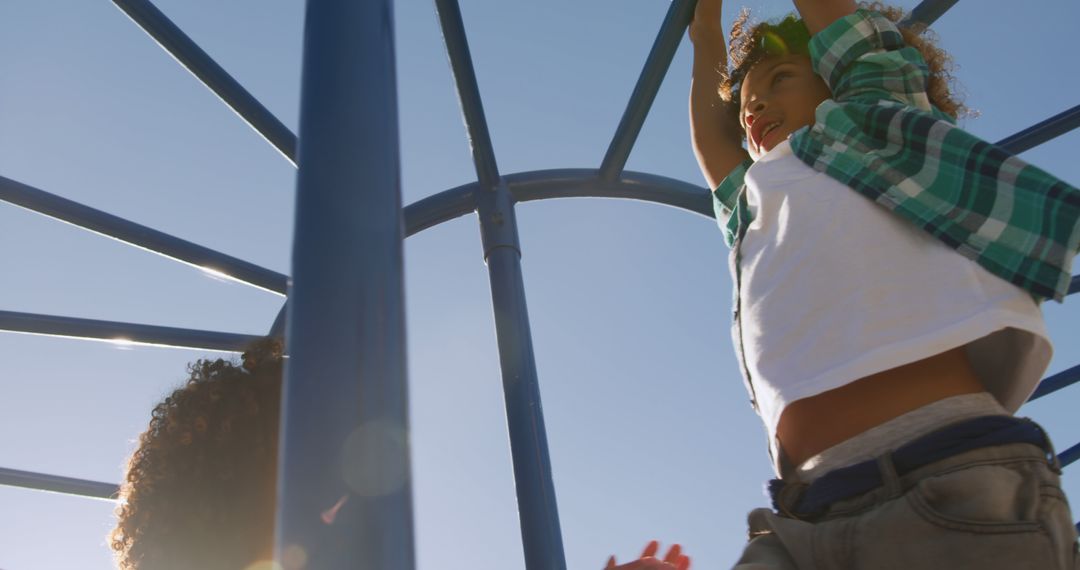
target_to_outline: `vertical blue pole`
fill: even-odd
[[[485,260],[488,266],[516,488],[526,570],[565,570],[566,566],[530,329],[520,262],[521,255],[512,196],[499,174],[457,0],[435,0],[468,132],[479,183],[476,200]]]
[[[326,569],[407,570],[414,568],[414,553],[408,435],[402,256],[403,224],[402,218],[392,9],[390,0],[307,0],[305,24],[293,272],[286,325],[288,347],[279,469],[276,557],[284,568]]]

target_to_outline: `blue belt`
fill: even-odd
[[[1056,465],[1053,449],[1043,429],[1030,419],[1000,415],[979,417],[953,424],[909,442],[891,453],[891,460],[897,475],[902,476],[920,467],[975,449],[1017,443],[1026,443],[1038,446],[1045,451],[1051,464]],[[824,513],[828,506],[838,501],[858,496],[882,486],[885,481],[877,460],[870,460],[831,471],[807,485],[775,479],[769,481],[768,488],[774,509],[783,514],[802,519],[812,519]],[[795,484],[803,489],[790,489]]]

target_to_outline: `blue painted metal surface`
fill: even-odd
[[[1077,444],[1060,453],[1058,457],[1062,467],[1064,467],[1076,461],[1080,456],[1080,444]]]
[[[1080,127],[1080,104],[1074,107],[997,142],[996,144],[1015,154],[1021,153],[1042,144],[1074,129]]]
[[[666,16],[630,98],[629,102],[614,136],[600,167],[600,177],[605,180],[613,180],[618,178],[624,168],[644,122],[686,29],[693,15],[697,0],[676,0],[671,3]]]
[[[0,485],[25,488],[101,499],[112,500],[117,496],[119,489],[118,485],[114,484],[40,473],[0,467]]]
[[[268,291],[285,295],[287,276],[239,259],[95,209],[4,177],[0,176],[0,199],[29,210],[173,259]]]
[[[7,311],[0,311],[0,330],[42,335],[107,341],[122,345],[147,345],[235,352],[242,352],[247,345],[260,337],[249,335],[139,324]]]
[[[1041,380],[1037,388],[1028,401],[1033,401],[1048,395],[1080,381],[1080,366],[1075,366],[1066,370],[1053,375]]]
[[[155,40],[163,48],[201,81],[292,163],[296,165],[296,136],[278,119],[148,0],[112,0],[116,5]]]
[[[520,262],[521,255],[512,194],[499,176],[459,7],[456,0],[436,0],[436,6],[466,124],[478,178],[474,195],[480,224],[484,257],[488,267],[516,489],[525,563],[527,570],[565,570],[566,566],[549,455]]]
[[[390,0],[308,0],[305,21],[293,278],[289,294],[286,343],[289,354],[284,389],[276,547],[279,561],[303,554],[309,569],[412,570],[414,555],[407,399],[402,247],[403,239],[392,9]]]
[[[932,24],[959,1],[957,0],[924,0],[912,10],[910,14],[901,23],[901,25],[909,25],[917,23],[928,26]]]

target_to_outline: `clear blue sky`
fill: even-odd
[[[629,558],[650,538],[682,542],[698,568],[724,568],[737,556],[745,537],[744,513],[764,502],[760,483],[770,475],[762,428],[749,408],[727,336],[730,292],[723,241],[713,221],[667,207],[623,201],[569,200],[519,205],[524,270],[568,565],[575,569],[600,568],[611,552]],[[0,174],[282,272],[289,271],[295,170],[107,0],[0,0]],[[523,568],[487,280],[474,216],[426,231],[406,242],[407,303],[416,532],[419,568],[446,570]],[[660,0],[462,0],[462,9],[501,172],[598,166],[669,4]],[[201,353],[0,333],[0,466],[115,482],[152,405],[184,377],[184,365]],[[267,331],[282,301],[274,295],[207,276],[199,271],[0,202],[0,309],[258,334]],[[1076,0],[1042,0],[1038,10],[1005,0],[960,1],[935,27],[957,62],[969,105],[983,113],[965,126],[991,141],[1080,103],[1074,29],[1080,10]],[[406,204],[475,178],[433,3],[420,0],[396,3],[403,184]],[[297,126],[303,3],[299,0],[159,0],[157,5],[294,130]],[[104,538],[113,521],[107,502],[0,487],[0,569],[111,568]],[[691,51],[684,40],[627,168],[703,184],[689,146],[686,107]],[[1080,300],[1045,307],[1057,351],[1050,372],[1080,363]],[[1080,186],[1080,133],[1072,132],[1024,156]],[[1064,447],[1080,440],[1080,428],[1069,409],[1076,391],[1026,408]],[[755,2],[765,17],[789,10],[786,1]],[[1067,492],[1080,498],[1080,467],[1065,476]]]

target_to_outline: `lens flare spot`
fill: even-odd
[[[784,56],[790,53],[787,43],[779,34],[774,31],[766,31],[762,36],[761,40],[763,49],[768,55],[777,56]]]
[[[402,427],[388,422],[374,421],[356,428],[345,441],[342,452],[342,476],[351,491],[359,496],[374,497],[390,495],[403,488],[408,472],[408,452],[405,433]]]
[[[294,544],[286,547],[282,553],[282,565],[285,570],[301,570],[306,566],[308,558],[306,551],[303,547]]]
[[[283,570],[282,566],[276,562],[271,560],[262,560],[249,565],[244,570]]]

